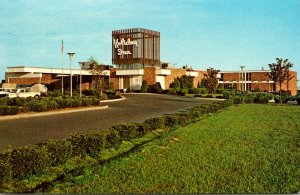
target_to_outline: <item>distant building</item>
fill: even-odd
[[[218,76],[219,80],[219,84],[220,86],[225,88],[226,89],[231,88],[243,91],[253,91],[257,90],[261,91],[272,92],[279,91],[279,85],[274,85],[274,81],[273,81],[269,78],[267,74],[271,71],[267,70],[241,70],[239,71],[220,71]],[[291,80],[287,82],[287,80],[282,86],[282,90],[289,91],[290,91],[292,95],[296,95],[297,93],[297,72],[294,71],[290,71],[291,76],[292,78]]]

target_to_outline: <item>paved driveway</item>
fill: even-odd
[[[118,102],[102,103],[104,105],[108,105],[109,109],[100,110],[84,111],[72,113],[68,113],[45,116],[38,116],[30,118],[13,119],[4,121],[0,121],[0,151],[6,150],[10,144],[13,147],[22,146],[45,141],[49,139],[57,139],[66,137],[75,132],[82,132],[106,130],[114,124],[126,122],[141,122],[148,118],[181,111],[192,107],[199,104],[206,104],[212,102],[209,100],[202,100],[191,98],[179,97],[166,95],[146,94],[125,94],[126,99]]]

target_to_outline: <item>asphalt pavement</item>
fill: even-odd
[[[46,141],[50,139],[61,139],[66,137],[75,132],[85,132],[107,130],[112,126],[119,123],[134,122],[141,122],[149,118],[186,110],[200,104],[208,104],[215,100],[190,98],[166,95],[150,94],[124,94],[125,98],[124,100],[111,102],[103,102],[101,106],[109,106],[105,109],[88,109],[84,110],[80,109],[69,112],[59,112],[48,114],[42,113],[29,117],[19,117],[7,120],[0,120],[0,152],[7,150],[9,145],[13,148]]]

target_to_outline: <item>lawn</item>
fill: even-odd
[[[175,130],[158,139],[148,143],[129,155],[101,166],[85,168],[84,174],[76,177],[70,176],[62,183],[57,183],[52,186],[47,193],[295,193],[300,191],[300,106],[266,105],[251,104],[234,106],[227,110],[216,113],[196,123]]]

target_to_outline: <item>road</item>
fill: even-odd
[[[152,117],[178,112],[192,107],[199,104],[206,104],[211,102],[211,100],[202,100],[191,98],[171,96],[169,95],[143,94],[125,94],[126,99],[121,101],[105,103],[101,103],[104,105],[109,105],[108,109],[101,110],[85,111],[70,113],[61,113],[53,115],[43,116],[39,116],[28,118],[15,119],[0,121],[0,152],[8,149],[9,144],[14,148],[21,146],[47,141],[49,139],[59,139],[64,138],[75,132],[82,132],[106,130],[115,124],[129,122],[141,122]]]

